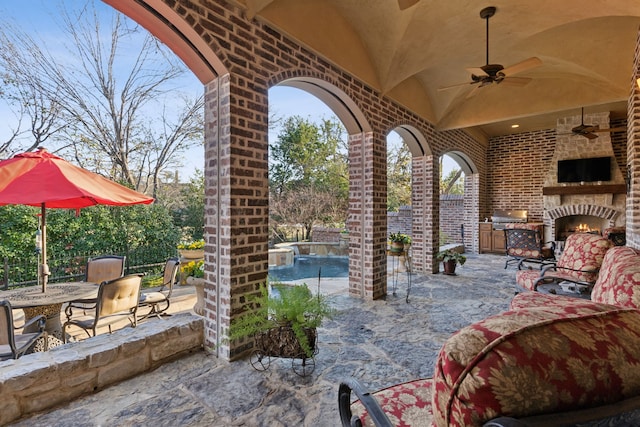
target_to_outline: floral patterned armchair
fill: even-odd
[[[523,291],[536,291],[539,285],[546,283],[553,283],[568,282],[582,285],[590,291],[598,276],[599,270],[605,255],[612,245],[611,241],[597,234],[583,233],[576,233],[569,236],[566,240],[564,250],[555,264],[546,265],[540,271],[532,270],[520,270],[516,272],[516,293]]]

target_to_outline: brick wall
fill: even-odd
[[[397,212],[387,212],[387,235],[393,233],[403,233],[412,236],[412,210],[411,206],[401,206]]]
[[[464,195],[440,195],[440,226],[439,230],[440,234],[440,244],[457,243],[462,243],[462,236],[461,229],[464,222]],[[412,206],[401,206],[398,212],[388,212],[387,217],[388,234],[400,232],[412,236]]]
[[[461,228],[464,224],[464,201],[465,197],[461,195],[441,195],[440,200],[440,244],[442,245],[452,243],[463,243]]]
[[[543,222],[543,198],[542,191],[545,175],[551,166],[551,161],[555,148],[556,137],[554,128],[544,131],[528,132],[492,138],[489,142],[489,149],[487,153],[487,163],[491,165],[487,173],[487,189],[488,205],[480,213],[481,218],[492,216],[494,210],[524,209],[528,211],[529,220],[535,222]]]
[[[340,242],[341,233],[342,229],[337,228],[317,227],[312,227],[312,242]]]

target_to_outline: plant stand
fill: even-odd
[[[259,333],[255,335],[255,348],[250,357],[250,362],[254,369],[261,371],[268,369],[271,362],[271,357],[288,358],[292,359],[292,369],[298,375],[303,377],[312,373],[315,368],[315,361],[313,356],[318,353],[317,344],[317,333],[316,328],[305,328],[305,333],[311,349],[314,354],[310,357],[307,356],[301,346],[292,328],[288,326],[281,326]]]
[[[392,292],[393,296],[397,296],[396,292],[397,288],[398,279],[400,275],[401,266],[402,266],[407,276],[407,292],[405,300],[408,304],[411,287],[412,283],[411,272],[411,258],[408,252],[398,252],[388,251],[387,255],[392,257],[392,278],[393,285]]]

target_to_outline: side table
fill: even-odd
[[[398,280],[400,274],[399,269],[401,262],[404,262],[407,278],[407,288],[406,301],[408,304],[411,287],[412,282],[411,273],[412,268],[410,255],[408,251],[394,252],[387,250],[387,256],[392,256],[392,269],[393,283],[392,294],[396,297],[396,292]]]

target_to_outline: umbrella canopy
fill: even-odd
[[[51,153],[41,147],[38,151],[18,154],[11,158],[0,162],[0,205],[21,205],[40,206],[42,211],[41,223],[42,233],[42,264],[39,269],[43,277],[43,292],[46,288],[48,270],[46,252],[46,208],[81,208],[96,205],[106,205],[121,206],[137,204],[151,204],[154,199],[87,170],[74,165]]]

